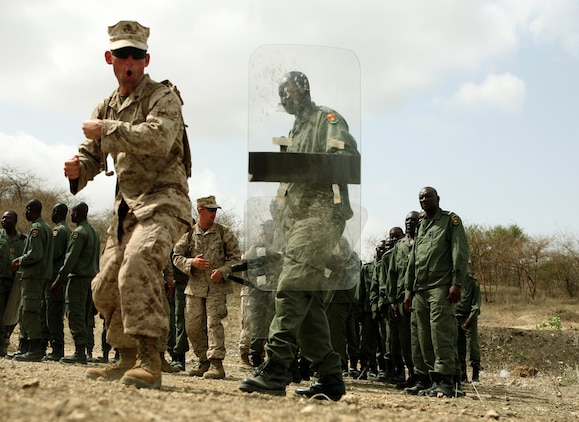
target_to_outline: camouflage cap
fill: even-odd
[[[216,202],[215,196],[211,195],[212,196],[198,198],[196,202],[197,202],[197,208],[221,208]]]
[[[132,47],[147,51],[148,49],[147,41],[150,31],[148,27],[145,27],[135,21],[121,21],[116,24],[108,27],[108,31],[110,39],[110,50],[114,50],[126,47]]]

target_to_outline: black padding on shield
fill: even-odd
[[[287,182],[310,183],[355,184],[361,184],[361,160],[359,155],[326,154],[320,153],[259,152],[258,152],[249,152],[249,182]]]

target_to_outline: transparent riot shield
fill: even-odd
[[[245,260],[233,267],[233,277],[261,290],[318,290],[331,291],[352,289],[359,282],[361,230],[366,217],[360,205],[360,67],[356,56],[352,51],[336,48],[296,45],[266,45],[257,49],[251,56],[249,70],[248,199],[245,210]]]

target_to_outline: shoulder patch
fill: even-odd
[[[57,236],[59,232],[57,231],[59,230],[53,230],[53,236]]]
[[[460,218],[455,214],[451,214],[451,220],[453,224],[454,225],[458,225],[460,221]]]
[[[330,113],[325,116],[330,124],[335,124],[339,122],[339,119],[336,113]]]
[[[79,234],[77,231],[75,231],[72,233],[72,237],[74,238],[78,238]]]
[[[39,233],[40,232],[36,229],[35,229],[31,231],[31,236],[33,237],[37,237]]]

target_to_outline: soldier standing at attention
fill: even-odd
[[[0,357],[6,356],[9,340],[15,325],[12,324],[4,325],[4,318],[16,275],[16,273],[12,268],[12,262],[15,258],[20,256],[23,252],[26,240],[26,235],[17,231],[16,226],[18,217],[16,212],[12,211],[6,211],[2,216],[1,221],[2,229],[0,229]]]
[[[44,335],[44,339],[49,338],[52,349],[51,353],[45,356],[42,360],[59,361],[64,355],[64,326],[65,292],[66,284],[60,288],[55,290],[51,290],[51,286],[64,262],[68,244],[71,234],[71,230],[66,222],[66,218],[68,211],[68,207],[64,204],[60,203],[55,205],[52,210],[51,220],[55,225],[52,230],[54,247],[53,248],[53,276],[51,280],[47,285],[45,289],[46,319],[46,328],[49,332]]]
[[[73,195],[81,190],[102,171],[107,172],[106,157],[111,154],[117,176],[117,185],[113,216],[109,230],[110,235],[100,262],[100,271],[92,282],[93,299],[97,309],[105,319],[108,343],[119,349],[120,360],[103,368],[89,368],[86,375],[92,379],[120,380],[124,383],[145,388],[161,388],[161,364],[162,340],[168,336],[169,324],[162,274],[172,247],[181,234],[189,230],[191,218],[191,204],[188,195],[187,176],[190,172],[189,149],[183,137],[184,126],[181,110],[181,101],[174,91],[163,84],[155,82],[144,72],[150,61],[147,42],[150,29],[134,21],[122,21],[109,28],[110,45],[104,56],[107,64],[111,65],[119,87],[94,109],[91,119],[83,122],[82,128],[86,139],[79,147],[79,153],[65,162],[64,169]],[[140,364],[134,368],[138,352],[140,356]]]
[[[89,326],[89,318],[93,318],[90,285],[92,280],[99,270],[100,240],[98,233],[87,221],[88,207],[86,203],[81,203],[72,208],[71,219],[77,226],[72,233],[67,249],[64,262],[51,286],[51,292],[64,288],[69,328],[75,344],[75,351],[70,357],[63,357],[60,361],[64,363],[87,363],[86,348],[91,345],[88,337],[93,326]]]
[[[186,297],[185,317],[186,321],[186,331],[194,352],[199,360],[198,368],[190,371],[189,375],[212,379],[221,379],[226,376],[222,363],[226,352],[224,327],[221,320],[227,316],[226,296],[233,291],[231,282],[224,277],[231,271],[231,265],[240,260],[240,251],[238,241],[232,231],[227,227],[215,221],[218,206],[214,195],[197,199],[198,221],[189,233],[184,234],[174,246],[173,262],[180,271],[191,275],[185,291]]]
[[[333,400],[339,400],[345,392],[340,355],[332,349],[329,327],[324,305],[324,293],[316,285],[323,277],[326,264],[343,233],[346,221],[353,216],[346,185],[307,183],[290,183],[284,188],[280,186],[277,197],[281,198],[280,214],[275,217],[278,223],[287,228],[284,259],[275,300],[276,312],[271,324],[266,352],[269,359],[255,376],[241,381],[240,390],[247,392],[258,392],[276,395],[284,395],[290,366],[300,347],[304,358],[311,362],[311,369],[318,372],[318,381],[308,388],[295,390],[295,395],[308,397],[324,395]],[[294,125],[288,136],[293,140],[286,152],[301,153],[322,153],[359,155],[356,142],[350,133],[346,122],[336,111],[323,106],[318,106],[311,100],[309,80],[303,73],[295,71],[285,75],[279,86],[280,101],[286,112],[295,116]]]
[[[45,316],[41,312],[41,303],[45,286],[52,277],[52,270],[53,238],[51,229],[41,216],[42,208],[42,203],[36,199],[27,203],[25,215],[27,220],[32,222],[28,235],[23,254],[12,262],[12,270],[20,269],[22,276],[20,313],[20,337],[25,346],[21,351],[26,353],[16,354],[13,359],[20,361],[41,361],[44,355],[44,351],[42,347],[42,327]]]
[[[458,327],[458,351],[461,368],[461,381],[467,381],[467,371],[466,364],[467,350],[470,358],[472,369],[472,382],[479,382],[480,364],[480,348],[478,334],[478,318],[480,311],[482,300],[480,286],[473,274],[469,274],[462,288],[461,301],[457,304],[456,311]]]
[[[439,206],[440,198],[433,187],[424,187],[419,194],[419,202],[426,215],[420,224],[408,265],[405,301],[405,307],[412,312],[411,319],[412,351],[415,372],[418,380],[415,386],[405,390],[411,394],[452,397],[465,395],[460,389],[460,380],[455,378],[459,373],[457,346],[457,324],[454,305],[461,300],[461,287],[466,280],[469,257],[469,248],[465,231],[460,218],[454,213],[441,210]]]

